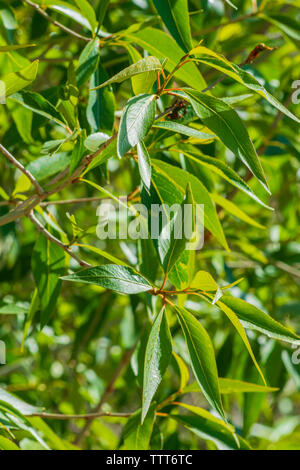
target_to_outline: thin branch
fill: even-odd
[[[93,39],[82,35],[74,31],[55,20],[49,15],[47,14],[45,10],[41,8],[38,4],[36,4],[29,0],[23,0],[23,2],[32,7],[35,8],[36,11],[50,22],[67,33],[72,35],[83,41],[89,42]]]
[[[73,414],[67,415],[69,414],[51,413],[42,412],[40,413],[35,413],[30,416],[45,418],[44,419],[70,420],[83,419],[87,420],[94,419],[101,417],[115,417],[126,418],[130,417],[133,413],[118,413],[104,412],[85,414]]]
[[[36,227],[40,233],[41,233],[48,239],[52,242],[59,246],[74,259],[83,267],[91,267],[91,265],[77,257],[72,251],[70,247],[66,245],[57,238],[50,233],[40,222],[31,211],[28,215],[28,217]]]
[[[46,207],[50,205],[68,205],[81,203],[85,203],[90,202],[99,201],[103,200],[104,196],[102,197],[88,197],[78,198],[63,200],[58,200],[41,202],[40,206],[42,207]],[[1,202],[0,204],[1,206]]]
[[[128,365],[134,352],[136,348],[137,342],[130,350],[125,352],[121,361],[118,367],[112,377],[112,378],[104,392],[98,404],[95,408],[93,414],[97,414],[100,412],[103,405],[107,399],[111,394],[113,392],[114,388],[116,382]],[[92,416],[86,423],[78,435],[75,441],[75,445],[80,445],[81,441],[85,437],[89,430],[94,418]]]
[[[11,153],[0,144],[0,152],[17,168],[27,177],[35,188],[39,195],[43,195],[44,191],[30,171],[26,170],[24,166],[17,160],[15,159]]]
[[[69,177],[58,186],[41,195],[37,194],[33,195],[26,200],[19,204],[16,209],[11,211],[0,218],[0,226],[7,224],[16,220],[23,216],[28,215],[36,206],[49,197],[65,188],[71,184],[77,182],[79,178],[82,171],[86,170],[92,161],[103,151],[117,138],[117,134],[114,134],[113,136],[100,146],[98,150],[92,154],[86,156],[83,160],[80,166],[76,169],[74,173],[68,176]],[[60,180],[59,176],[61,175],[65,176],[67,171],[63,170],[56,178],[56,180]]]

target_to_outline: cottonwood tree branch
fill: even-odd
[[[84,197],[82,198],[78,198],[62,200],[49,201],[43,202],[39,205],[42,207],[46,207],[50,205],[64,205],[69,204],[67,205],[82,203],[92,202],[99,201],[103,200],[104,197]],[[1,202],[0,204],[1,206]]]
[[[35,8],[36,11],[50,22],[59,28],[67,33],[72,35],[81,40],[88,42],[89,42],[93,39],[82,35],[65,26],[59,22],[55,20],[49,15],[48,15],[46,11],[37,4],[29,0],[23,0],[23,2],[32,7]]]
[[[90,267],[92,266],[88,263],[82,260],[73,253],[71,247],[67,245],[66,245],[57,238],[50,233],[40,222],[35,216],[33,212],[28,213],[28,217],[31,221],[36,227],[38,231],[44,235],[47,239],[59,246],[74,259],[83,267]]]
[[[13,156],[1,143],[0,145],[0,152],[17,168],[27,177],[35,188],[39,195],[42,196],[44,193],[44,191],[30,171],[29,171],[16,159]]]

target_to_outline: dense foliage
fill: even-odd
[[[216,0],[4,0],[0,2],[0,170],[0,345],[7,362],[0,366],[0,449],[300,449],[300,327],[300,232],[299,193],[300,189],[299,90],[300,1]],[[160,222],[158,239],[127,237],[102,240],[99,234],[114,218],[113,210],[103,213],[97,208],[104,199],[122,204],[127,222],[151,233],[153,204],[189,206],[194,230],[197,204],[203,207],[204,245],[196,250],[187,249],[192,237],[176,237],[178,213]],[[135,205],[142,203],[150,212],[143,218]],[[162,236],[166,225],[171,227],[169,239]]]

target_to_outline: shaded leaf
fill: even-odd
[[[188,0],[153,0],[155,6],[169,31],[180,47],[186,52],[190,50],[192,46],[191,32],[189,23]]]
[[[167,368],[171,358],[172,350],[171,337],[164,307],[157,316],[153,323],[149,336],[145,356],[143,388],[143,399],[142,414],[141,418],[143,423],[149,409],[152,400]]]
[[[139,95],[130,99],[124,109],[122,113],[119,130],[117,147],[119,157],[123,156],[133,147],[145,137],[152,126],[155,118],[155,95],[143,94],[145,95]]]
[[[116,291],[120,293],[131,294],[135,294],[151,290],[151,286],[147,280],[142,276],[138,274],[131,268],[110,264],[98,266],[83,270],[71,275],[62,277],[61,279],[75,282],[79,282],[98,285],[102,287]]]

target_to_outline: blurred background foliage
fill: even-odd
[[[23,218],[0,228],[0,339],[5,341],[7,352],[6,365],[0,365],[0,386],[28,403],[53,413],[71,414],[88,413],[96,407],[125,356],[138,341],[138,347],[114,384],[114,390],[102,403],[104,411],[131,413],[141,406],[140,358],[153,313],[145,296],[122,296],[93,286],[64,283],[54,312],[47,326],[40,330],[38,310],[32,322],[28,315],[35,286],[31,268],[32,250],[39,234],[29,219]],[[231,289],[232,294],[258,306],[281,322],[299,332],[300,322],[300,145],[298,124],[284,116],[257,95],[251,95],[234,105],[260,154],[272,195],[268,197],[258,182],[250,179],[249,184],[259,197],[274,208],[272,212],[257,204],[241,191],[233,195],[234,202],[249,216],[265,228],[260,229],[222,211],[220,217],[231,252],[223,251],[214,237],[208,237],[203,248],[197,255],[197,267],[210,272],[221,286],[243,277],[243,282]],[[257,1],[261,13],[256,15],[256,0],[225,0],[189,0],[192,39],[222,54],[237,65],[261,42],[278,49],[261,54],[247,69],[275,96],[299,117],[299,104],[292,104],[293,82],[299,79],[300,1]],[[254,449],[300,449],[300,351],[283,342],[277,342],[257,332],[248,331],[249,339],[269,385],[280,389],[272,393],[237,393],[225,395],[225,407],[237,429],[246,437]],[[31,6],[21,1],[0,1],[0,44],[36,44],[30,48],[0,54],[0,77],[26,66],[35,59],[40,60],[37,77],[30,87],[55,105],[58,99],[69,95],[66,87],[70,62],[76,65],[86,43],[53,25]],[[102,38],[100,66],[92,79],[104,81],[134,61],[134,54],[146,52],[134,39],[137,30],[143,31],[146,26],[165,30],[151,0],[110,0],[100,34]],[[55,151],[60,157],[50,177],[67,166],[73,143],[66,141],[57,149],[57,141],[66,139],[65,128],[23,106],[15,100],[9,100],[0,109],[0,142],[25,165]],[[69,239],[104,250],[134,266],[138,263],[137,242],[116,240],[100,241],[96,235],[98,201],[44,205],[43,210],[48,222]],[[195,312],[209,333],[215,347],[219,376],[259,383],[258,375],[242,342],[224,315],[216,308],[200,301],[188,300],[188,307]],[[26,427],[13,429],[14,439],[22,449],[44,448],[45,443],[51,448],[71,448],[85,420],[43,420],[28,417],[31,433]],[[133,95],[130,80],[101,91],[106,106],[97,123],[88,115],[89,89],[88,82],[79,88],[78,117],[88,136],[97,130],[111,134],[124,104]],[[89,180],[110,189],[116,196],[130,194],[140,182],[135,162],[113,156],[107,163],[96,167],[89,172]],[[156,449],[211,449],[217,447],[211,438],[195,435],[173,420],[158,416],[150,445]],[[121,445],[126,418],[104,418],[93,420],[89,431],[80,444],[84,449],[114,449]],[[4,157],[0,156],[0,181],[2,190],[9,195],[24,192],[24,182]],[[89,36],[89,30],[72,16],[52,6],[65,3],[76,7],[76,2],[47,2],[35,2],[49,6],[48,15],[80,34]],[[225,197],[233,191],[231,185],[195,162],[192,172],[204,180],[209,189]],[[218,141],[205,145],[204,153],[227,161],[242,177],[247,175],[242,163]],[[179,388],[178,364],[173,359],[156,396],[157,402],[162,402]],[[52,197],[53,201],[96,197],[100,195],[94,187],[82,183],[71,185]],[[248,93],[246,89],[228,77],[212,90],[215,97],[231,97]],[[189,364],[186,346],[176,320],[170,315],[169,319],[176,352]],[[108,261],[87,248],[76,249],[87,262],[101,264]],[[206,408],[207,404],[201,393],[188,393],[182,399],[187,403]],[[221,75],[218,71],[201,64],[199,68],[208,85]],[[168,141],[196,145],[192,138],[171,136]],[[162,148],[157,147],[155,158],[168,159]],[[162,110],[170,104],[172,97],[164,97],[161,104]],[[0,215],[7,214],[8,206],[0,202]],[[90,0],[98,15],[100,1]],[[117,35],[117,39],[105,40],[109,35]],[[8,315],[8,305],[16,314]],[[116,110],[116,119],[112,119],[112,109]],[[78,265],[71,259],[71,268]]]

